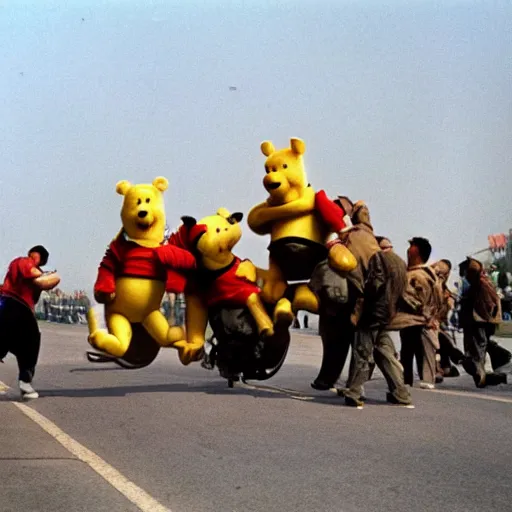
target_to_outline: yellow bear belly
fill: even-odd
[[[282,221],[277,221],[273,224],[271,234],[271,241],[273,242],[282,238],[295,237],[303,238],[317,243],[324,244],[326,240],[327,233],[314,212],[302,216],[291,219],[287,219]]]
[[[157,280],[146,279],[127,277],[116,279],[116,297],[110,308],[110,312],[122,314],[132,323],[138,323],[143,321],[152,311],[159,310],[163,296],[165,292],[165,283]]]

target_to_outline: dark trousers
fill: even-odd
[[[439,343],[440,365],[442,369],[450,369],[453,364],[457,365],[461,364],[464,359],[464,353],[458,349],[455,343],[448,333],[440,329],[438,336]]]
[[[481,322],[472,322],[464,327],[464,349],[467,357],[464,363],[464,370],[473,377],[476,387],[484,387],[487,385],[495,385],[506,382],[506,375],[501,373],[494,372],[486,373],[485,368],[485,362],[486,354],[489,350],[493,370],[510,361],[510,352],[500,346],[494,341],[490,340],[490,336],[494,333],[494,325]]]
[[[411,404],[411,396],[404,384],[403,374],[402,369],[395,355],[396,351],[392,340],[388,332],[382,329],[358,329],[355,336],[353,373],[349,381],[349,388],[344,392],[345,397],[358,401],[361,395],[362,387],[369,379],[371,363],[374,359],[376,365],[382,373],[388,385],[389,391],[396,401],[400,403],[407,404]]]
[[[436,341],[437,331],[432,330],[422,326],[413,326],[400,330],[401,343],[400,360],[403,367],[405,384],[412,386],[414,378],[413,375],[413,362],[415,358],[418,372],[421,381],[433,384],[435,383],[436,369]]]
[[[33,379],[39,354],[41,337],[36,318],[31,310],[24,304],[13,298],[0,295],[0,360],[4,358],[9,351],[16,357],[19,370],[19,380],[30,383]]]
[[[348,353],[354,342],[355,329],[350,320],[349,312],[345,312],[337,315],[320,314],[319,323],[319,331],[322,343],[323,351],[321,367],[314,383],[328,387],[333,387],[339,379],[345,365],[347,359]]]

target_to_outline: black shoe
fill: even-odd
[[[501,384],[506,384],[507,382],[507,376],[505,373],[501,373],[493,372],[494,373],[487,374],[486,377],[486,384],[489,385],[493,386]]]
[[[449,369],[447,368],[443,370],[444,372],[444,377],[447,378],[458,377],[460,376],[460,372],[459,371],[455,366],[451,366]]]
[[[437,374],[435,378],[435,383],[438,384],[442,383],[444,380],[444,376],[439,374]]]
[[[356,400],[352,398],[348,397],[345,396],[345,405],[349,406],[350,407],[354,407],[358,409],[363,409],[364,403],[364,402],[360,400]]]
[[[335,386],[330,384],[324,381],[316,380],[310,384],[313,389],[317,390],[326,391],[331,389]]]
[[[345,392],[349,390],[346,388],[336,388],[337,395],[340,397],[345,397]],[[362,402],[366,402],[367,400],[367,398],[363,395],[362,394],[359,398],[359,401]]]
[[[402,402],[397,399],[392,393],[388,392],[386,395],[386,399],[388,403],[406,408],[413,409],[416,407],[411,403],[413,402]]]

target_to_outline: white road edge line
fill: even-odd
[[[172,512],[170,509],[164,506],[135,484],[122,475],[121,473],[93,452],[72,438],[44,416],[34,409],[22,403],[12,401],[11,403],[19,409],[28,417],[38,425],[57,441],[66,449],[78,459],[87,464],[114,488],[123,495],[143,512]],[[8,389],[10,388],[0,381],[0,389]]]
[[[456,396],[466,397],[512,404],[512,398],[501,397],[493,395],[476,393],[468,391],[459,391],[444,389],[425,390],[418,388],[414,388],[415,390],[424,392],[425,393],[435,393]],[[309,401],[314,400],[317,396],[308,395],[297,390],[295,390],[270,386],[265,386],[242,384],[241,387],[278,394],[282,394],[294,399],[302,401]],[[333,392],[332,387],[329,391]]]
[[[435,393],[455,396],[459,396],[486,400],[512,404],[512,398],[508,398],[491,395],[486,394],[482,394],[471,392],[440,389],[434,389],[432,390],[420,390],[426,393]]]

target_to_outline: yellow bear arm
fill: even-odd
[[[236,272],[236,276],[244,278],[251,282],[255,283],[257,279],[257,272],[256,268],[252,262],[248,260],[244,260],[246,261],[241,262]]]
[[[266,202],[264,202],[257,205],[250,210],[248,215],[247,220],[248,225],[252,231],[259,235],[271,234],[271,226],[267,220],[265,220],[265,211],[269,208]]]
[[[297,216],[313,212],[315,208],[315,192],[311,187],[307,187],[304,191],[303,197],[289,203],[277,206],[270,206],[266,203],[262,203],[251,210],[248,217],[248,223],[250,228],[258,234],[266,234],[270,232],[270,228],[269,223],[274,221],[297,217]]]

